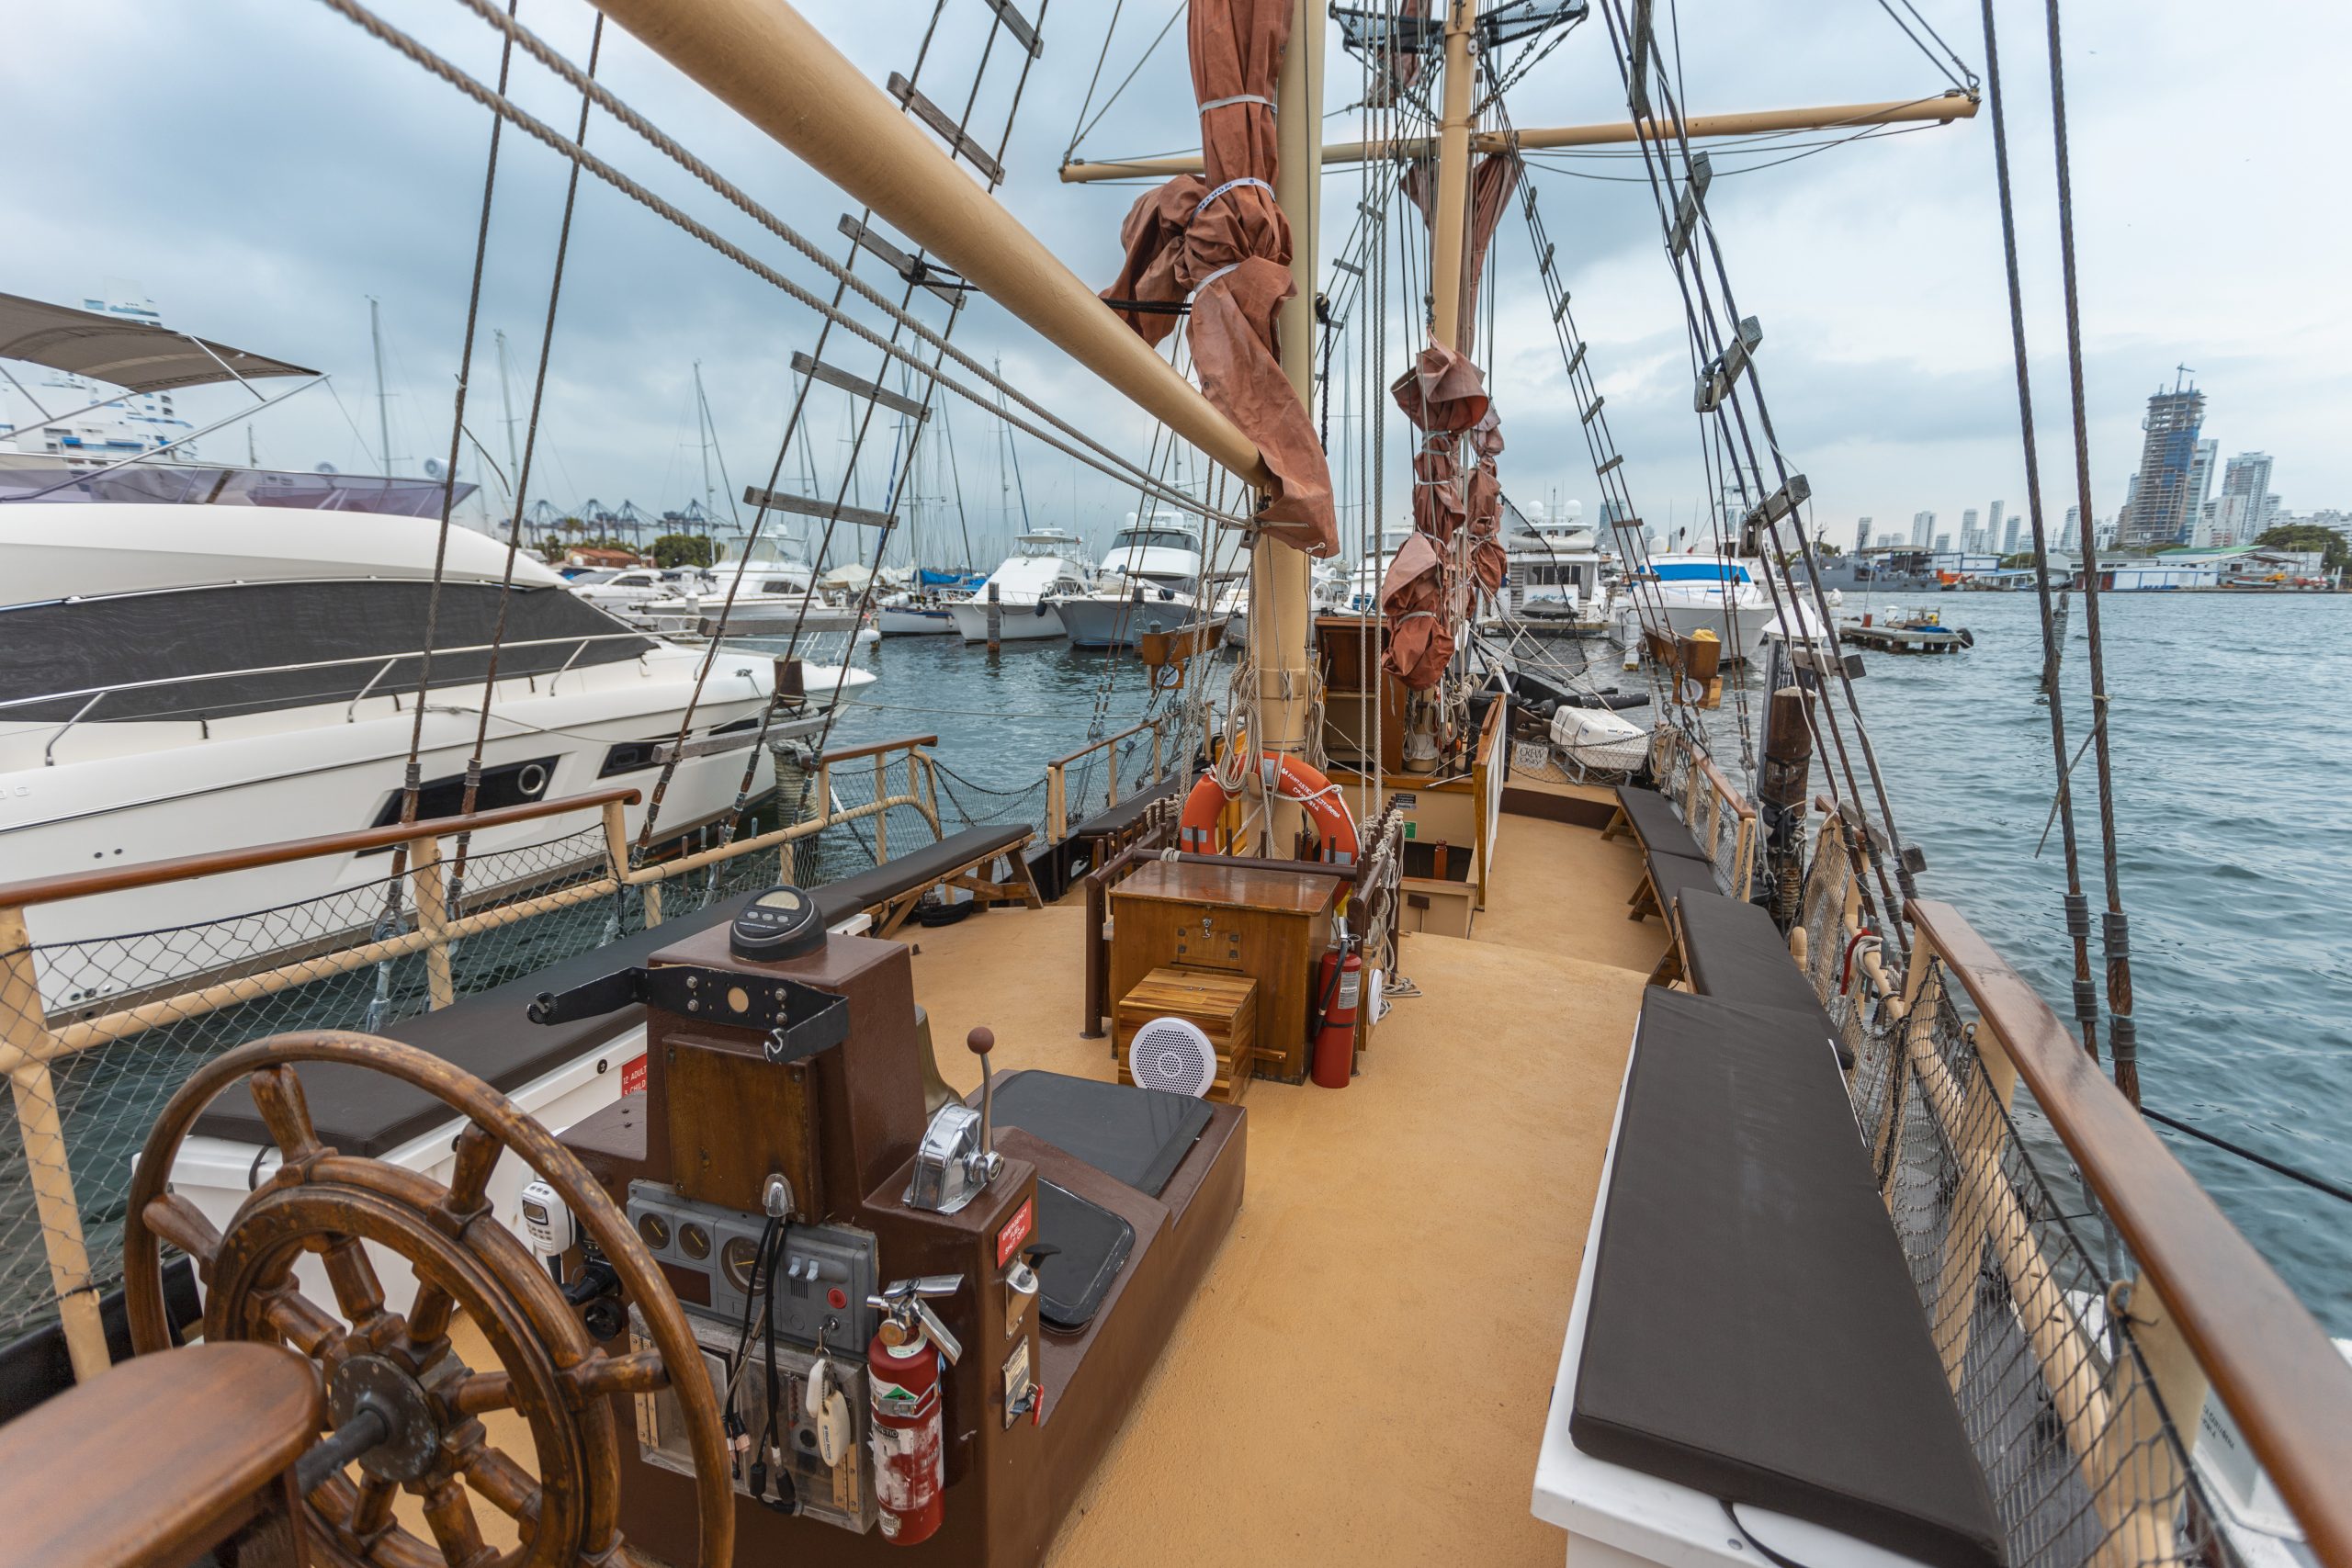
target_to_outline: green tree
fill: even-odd
[[[2352,558],[2352,548],[2342,533],[2317,524],[2291,524],[2275,526],[2263,532],[2256,539],[2256,545],[2291,550],[2322,552],[2324,568],[2332,571]]]
[[[705,534],[672,533],[657,536],[651,543],[650,553],[656,565],[661,569],[669,570],[685,566],[707,567],[713,565],[716,558],[712,538]]]

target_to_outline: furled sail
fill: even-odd
[[[1289,0],[1191,0],[1187,39],[1203,134],[1205,175],[1181,175],[1139,197],[1121,227],[1126,259],[1105,299],[1171,304],[1192,295],[1190,348],[1204,395],[1259,446],[1276,483],[1260,520],[1267,535],[1319,558],[1337,553],[1338,529],[1328,463],[1306,411],[1283,371],[1277,353],[1276,311],[1294,293],[1291,231],[1275,197],[1276,148],[1273,95],[1295,7]],[[1148,343],[1164,339],[1176,324],[1172,314],[1128,310],[1122,316]]]

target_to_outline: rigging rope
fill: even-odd
[[[821,299],[560,133],[378,16],[359,0],[320,0],[388,46],[521,130],[809,310],[833,318],[846,331],[1006,422],[1123,483],[1143,479],[1130,460],[1067,423],[888,301],[795,230],[626,105],[531,33],[484,0],[458,0],[576,88],[587,92],[609,113],[763,227],[956,364],[1033,413],[1059,436],[1046,433],[825,303]],[[1219,519],[1238,528],[1253,525],[1249,516],[1228,514]]]
[[[2135,1107],[2140,1101],[2128,922],[2121,897],[2109,726],[2109,700],[2105,682],[2099,608],[2099,586],[2093,516],[2069,152],[2058,0],[2046,0],[2052,129],[2079,520],[2094,749],[2106,907],[2101,933],[2109,1010],[2112,1070],[2116,1084]],[[2053,681],[2052,697],[2053,714],[2058,701]]]
[[[2054,618],[2029,366],[2004,102],[1992,0],[1982,0],[1985,58],[2013,348],[2035,570],[2035,581],[2045,670],[2055,671],[2061,631]],[[2095,1061],[2098,1056],[2099,1015],[2090,961],[2088,908],[2083,886],[2062,693],[2054,677],[2045,682],[2056,784],[2052,812],[2060,820],[2066,880],[2064,911],[2074,954],[2073,1005],[2085,1048]]]

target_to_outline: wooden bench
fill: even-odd
[[[1677,898],[1688,890],[1721,897],[1712,862],[1676,854],[1653,852],[1645,855],[1643,878],[1627,898],[1629,919],[1638,921],[1654,913],[1668,917]]]
[[[1665,796],[1651,789],[1627,784],[1615,787],[1616,808],[1602,832],[1603,839],[1612,839],[1621,833],[1630,833],[1645,854],[1672,854],[1703,860],[1709,858]]]
[[[235,1561],[260,1568],[289,1568],[305,1562],[291,1475],[296,1461],[317,1440],[324,1403],[310,1360],[275,1345],[224,1342],[137,1356],[0,1428],[0,1568],[178,1568],[232,1538],[241,1538]]]
[[[827,925],[836,925],[863,912],[871,917],[873,936],[892,936],[914,912],[923,896],[934,888],[952,887],[968,892],[984,907],[1013,902],[1036,909],[1043,902],[1023,854],[1035,833],[1024,825],[970,828],[863,872],[812,890]],[[1002,879],[986,874],[986,867],[1001,857],[1010,866]]]
[[[1689,1564],[1755,1564],[1770,1553],[1743,1550],[1752,1540],[1816,1565],[1873,1560],[1857,1541],[1934,1568],[2000,1568],[2005,1540],[1831,1054],[1802,1015],[1654,988],[1645,996],[1536,1472],[1534,1512],[1570,1529],[1572,1562],[1595,1543],[1634,1557]]]

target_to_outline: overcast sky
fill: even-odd
[[[266,466],[367,470],[379,460],[368,297],[381,300],[395,469],[446,452],[490,123],[487,115],[312,0],[87,0],[64,7],[17,4],[0,60],[0,139],[14,153],[0,203],[6,291],[66,302],[134,284],[177,326],[332,372],[334,383],[260,417],[253,440]],[[2144,398],[2185,362],[2210,397],[2205,430],[2224,454],[2266,449],[2289,508],[2352,505],[2342,400],[2352,345],[2343,299],[2347,220],[2329,116],[2352,48],[2352,10],[2260,0],[2218,11],[2181,0],[2075,0],[2066,42],[2096,512],[2111,513],[2136,460]],[[1824,532],[1843,540],[1862,513],[1884,530],[2024,496],[1988,115],[1717,179],[1711,205],[1742,309],[1763,321],[1762,376],[1782,445],[1811,479]],[[592,178],[583,181],[551,367],[536,498],[675,506],[704,491],[691,372],[699,360],[731,483],[765,480],[790,395],[789,355],[813,347],[817,317]],[[1588,157],[1532,175],[1645,515],[1686,522],[1703,490],[1679,307],[1647,186],[1623,158]],[[1926,96],[1946,85],[1871,0],[1692,0],[1679,35],[1690,112]],[[1053,0],[1007,154],[1006,203],[1086,280],[1108,284],[1131,189],[1069,186],[1057,180],[1112,8],[1101,0]],[[2001,0],[2046,499],[2053,526],[2073,497],[2041,6]],[[506,446],[492,330],[508,336],[518,418],[530,394],[566,164],[511,133],[501,160],[469,424],[503,463]],[[1498,402],[1506,424],[1505,488],[1596,502],[1594,485],[1515,209],[1497,240]],[[599,73],[616,91],[807,233],[828,238],[848,204],[819,178],[615,28]],[[1104,440],[1144,455],[1149,428],[1001,310],[974,304],[957,340]],[[1165,152],[1197,143],[1180,25],[1080,144],[1081,156]],[[1607,34],[1596,17],[1537,65],[1510,97],[1521,127],[1623,118]],[[590,145],[797,280],[823,276],[613,123],[599,118]],[[873,80],[911,68],[930,0],[810,4],[807,11]],[[1032,517],[1102,535],[1134,498],[1023,439],[1021,475]],[[382,13],[486,80],[497,72],[496,35],[448,0],[384,0]],[[957,472],[974,532],[999,531],[995,422],[966,405],[953,412]],[[981,0],[951,0],[921,78],[941,100],[961,102],[977,62]],[[1096,107],[1170,16],[1164,0],[1133,0],[1112,43]],[[582,60],[593,13],[575,0],[523,0],[522,19]],[[822,479],[839,477],[850,404],[831,392],[811,402],[809,453]],[[1974,5],[1917,0],[1922,12],[1981,73],[1984,44]],[[568,128],[578,101],[518,58],[514,96]],[[1336,111],[1361,96],[1363,73],[1332,33],[1325,103]],[[994,141],[1013,82],[1000,49],[973,120]],[[218,418],[246,395],[231,388],[183,394],[184,413]],[[1365,176],[1328,174],[1328,209],[1351,213]],[[243,460],[243,427],[206,441],[208,459]],[[889,460],[883,435],[862,479],[870,504]],[[1362,311],[1341,355],[1359,366],[1369,326]],[[1388,333],[1391,374],[1407,357],[1401,316]],[[827,354],[871,375],[872,350]]]

